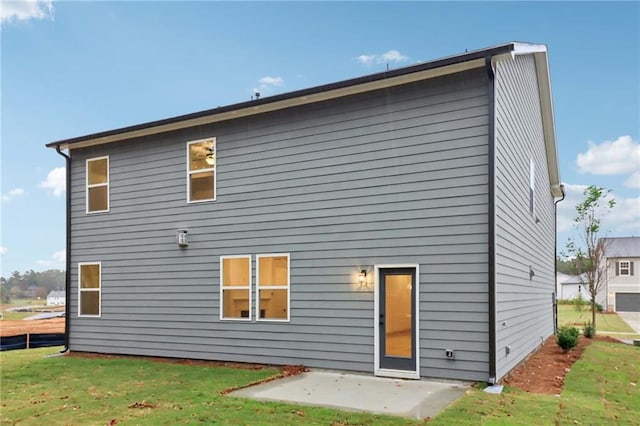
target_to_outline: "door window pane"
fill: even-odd
[[[404,357],[412,357],[412,275],[385,275],[385,355],[389,356]]]

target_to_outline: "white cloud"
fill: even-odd
[[[376,61],[376,59],[377,55],[360,55],[356,57],[356,61],[362,64],[366,65],[370,65]]]
[[[614,141],[606,141],[600,144],[589,143],[589,148],[586,153],[579,153],[576,161],[579,173],[589,173],[599,175],[610,175],[634,173],[640,169],[640,144],[629,136],[622,136]]]
[[[614,235],[640,235],[640,197],[630,198],[617,197],[614,193],[610,193],[604,200],[616,199],[616,203],[610,212],[602,215],[601,231],[603,236],[608,233]],[[572,230],[576,213],[575,206],[585,198],[584,191],[588,185],[572,184],[565,184],[565,199],[558,204],[557,215],[557,232],[564,232]]]
[[[258,93],[264,95],[268,95],[273,93],[274,89],[278,87],[282,87],[285,83],[284,79],[282,77],[264,76],[259,79],[258,82],[259,86],[253,89],[253,94]]]
[[[15,188],[2,195],[1,199],[3,200],[1,201],[9,201],[12,199],[25,194],[25,191],[21,188]]]
[[[39,187],[49,189],[54,196],[59,197],[66,191],[66,175],[64,167],[59,167],[52,170],[48,173],[47,179],[39,184]]]
[[[48,268],[64,268],[65,266],[66,254],[66,250],[61,250],[53,253],[49,260],[39,260],[35,262],[40,266]]]
[[[381,54],[366,54],[360,55],[355,58],[358,63],[365,65],[371,65],[375,63],[398,63],[408,61],[409,57],[402,54],[396,50],[390,50]]]
[[[7,253],[8,251],[8,249],[6,247],[0,246],[0,255],[3,255]]]
[[[640,170],[639,170],[635,172],[625,181],[624,185],[630,188],[639,189],[640,189]]]
[[[11,0],[7,1],[3,0],[0,3],[0,23],[24,20],[53,18],[54,9],[52,0]]]
[[[284,79],[280,77],[276,77],[266,76],[259,79],[259,83],[262,85],[267,86],[276,86],[281,87],[284,83]]]
[[[66,259],[66,252],[65,250],[61,250],[54,253],[53,252],[52,259],[55,261],[60,263],[64,263]]]

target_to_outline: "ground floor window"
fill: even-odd
[[[288,321],[290,319],[289,310],[289,298],[290,258],[289,254],[264,254],[256,256],[257,270],[256,274],[257,278],[257,289],[256,294],[257,303],[256,311],[258,320]]]
[[[78,316],[97,317],[101,316],[101,262],[96,262],[92,263],[79,263],[79,291]]]
[[[221,306],[220,319],[251,319],[251,256],[246,256],[224,256],[220,258],[221,276]]]

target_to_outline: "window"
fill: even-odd
[[[533,160],[534,159],[530,159],[530,166],[529,199],[529,209],[531,214],[535,213],[534,212],[534,205],[535,183],[535,164]]]
[[[86,160],[86,209],[87,213],[105,212],[109,210],[109,157],[100,157]]]
[[[99,317],[101,314],[101,263],[79,263],[79,291],[78,316]]]
[[[619,275],[622,276],[630,276],[631,274],[631,262],[629,261],[619,261],[618,264]]]
[[[257,289],[256,293],[257,305],[256,311],[258,320],[289,321],[289,254],[267,254],[256,256],[257,268]]]
[[[221,304],[220,319],[242,319],[251,320],[251,256],[224,256],[220,258],[221,294]]]
[[[215,167],[216,163],[216,145],[215,138],[208,139],[190,142],[187,143],[187,153],[188,163],[187,182],[188,202],[214,201],[216,195],[215,191],[216,173]]]

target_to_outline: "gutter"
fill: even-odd
[[[554,335],[557,335],[558,324],[557,301],[557,291],[558,287],[557,276],[557,204],[565,199],[564,185],[560,184],[559,188],[562,197],[554,202],[554,267],[554,278],[555,286],[553,294],[553,303],[554,325]]]
[[[496,288],[495,265],[496,261],[495,244],[495,237],[496,233],[495,222],[495,74],[493,68],[493,55],[487,55],[485,58],[485,66],[488,77],[488,172],[488,314],[489,336],[489,372],[488,383],[492,385],[496,383],[497,379],[496,344]]]
[[[65,340],[64,347],[61,353],[69,352],[69,342],[71,294],[71,258],[70,254],[71,250],[71,197],[70,193],[71,185],[71,173],[70,169],[71,163],[71,157],[63,152],[61,150],[60,146],[56,146],[56,152],[65,158],[66,184],[66,240],[65,293]]]

